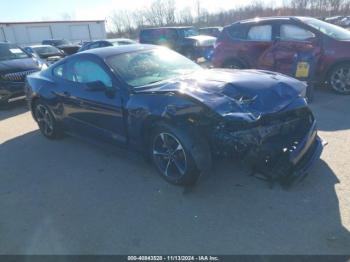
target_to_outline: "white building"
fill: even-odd
[[[73,41],[73,42],[105,39],[106,37],[105,20],[87,20],[85,21],[53,21],[31,22],[0,22],[0,42],[5,41],[18,44],[19,45],[40,44],[42,40],[59,39],[63,39]]]

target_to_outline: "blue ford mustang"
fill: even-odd
[[[250,164],[254,170],[270,180],[277,180],[286,186],[304,177],[314,162],[319,158],[323,148],[322,140],[317,136],[315,119],[305,100],[306,85],[297,80],[274,72],[254,70],[204,69],[188,59],[166,48],[147,45],[129,45],[129,46],[94,49],[70,56],[55,64],[48,69],[27,77],[26,89],[27,99],[33,115],[43,135],[51,139],[59,138],[63,133],[72,134],[103,143],[128,147],[142,152],[149,157],[162,176],[171,183],[184,185],[194,183],[200,175],[210,168],[214,156],[223,156],[241,159]]]

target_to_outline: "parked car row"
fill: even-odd
[[[26,76],[34,72],[42,70],[68,56],[87,49],[96,48],[96,44],[103,46],[102,43],[106,46],[132,44],[137,42],[127,39],[115,39],[95,41],[86,43],[82,46],[70,42],[65,40],[57,40],[43,40],[41,45],[33,45],[22,48],[14,44],[8,43],[0,43],[0,106],[6,105],[8,102],[19,99],[24,97],[24,84]]]
[[[268,17],[270,18],[253,19],[238,22],[224,28],[217,41],[212,59],[212,63],[215,67],[236,68],[254,68],[279,72],[285,74],[304,80],[310,81],[319,84],[327,83],[337,92],[343,94],[350,94],[350,31],[314,18],[302,17]]]
[[[196,60],[201,57],[211,60],[212,66],[217,67],[242,69],[253,68],[274,71],[289,75],[307,82],[312,86],[327,83],[337,92],[343,94],[350,94],[350,31],[317,19],[305,17],[270,17],[266,18],[243,20],[228,26],[222,30],[215,28],[220,32],[217,38],[199,34],[202,32],[207,34],[214,28],[204,28],[198,31],[193,27],[170,27],[141,29],[139,37],[140,43],[166,46],[184,55],[192,60]]]
[[[17,46],[13,44],[0,42],[0,105],[6,104],[11,100],[17,99],[24,95],[24,85],[26,76],[30,74],[47,68],[47,65],[39,59],[33,57]]]
[[[213,66],[219,68],[231,68],[246,69],[253,68],[278,72],[289,75],[312,84],[320,84],[327,83],[337,92],[343,94],[350,94],[350,41],[350,31],[320,20],[304,17],[271,17],[247,20],[237,22],[222,29],[217,27],[197,29],[193,27],[166,27],[141,29],[139,37],[139,43],[167,46],[193,60],[203,57],[210,61]],[[15,55],[29,55],[25,59],[41,66],[45,64],[50,65],[71,54],[102,47],[136,44],[133,40],[121,38],[86,42],[80,46],[65,40],[43,40],[42,45],[29,46],[22,49],[13,45],[2,43],[4,57],[15,59],[18,67],[24,61]],[[14,92],[10,94],[1,87],[2,93],[1,100],[4,104],[10,99],[18,97],[22,93],[13,88]],[[23,68],[17,67],[14,71],[29,73],[25,62]],[[23,78],[21,84],[16,83],[12,85],[23,86]],[[218,38],[211,36],[207,34],[218,35]],[[1,76],[1,80],[5,81],[6,77]]]

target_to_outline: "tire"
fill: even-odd
[[[235,69],[245,69],[245,66],[240,62],[236,60],[231,60],[226,62],[225,62],[223,66],[224,68]]]
[[[39,101],[34,104],[33,108],[34,114],[35,119],[38,124],[39,128],[41,132],[46,138],[53,139],[57,139],[61,137],[62,136],[62,132],[56,120],[48,107],[43,103]]]
[[[203,148],[199,141],[195,139],[185,131],[166,124],[157,124],[152,133],[150,143],[150,157],[154,165],[160,174],[164,179],[172,184],[185,186],[195,184],[201,172],[194,159],[196,158],[194,148]]]
[[[350,95],[350,63],[344,63],[337,66],[332,69],[329,75],[328,82],[331,88],[339,94]]]

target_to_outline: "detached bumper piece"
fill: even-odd
[[[245,164],[252,168],[252,175],[258,178],[266,180],[271,186],[276,182],[280,183],[283,187],[290,187],[293,183],[303,180],[314,163],[319,159],[324,147],[325,143],[317,134],[316,122],[310,110],[305,108],[275,115],[269,117],[264,117],[252,126],[242,126],[235,129],[228,124],[219,125],[215,131],[212,146],[217,146],[214,149],[217,154],[230,157],[241,158]]]
[[[272,162],[269,158],[265,158],[262,165],[262,161],[259,165],[254,166],[253,173],[252,175],[260,179],[263,179],[270,183],[270,187],[276,182],[280,183],[282,187],[287,188],[291,187],[294,184],[302,181],[307,176],[310,169],[313,165],[320,157],[324,147],[327,143],[317,135],[316,126],[315,121],[310,131],[304,138],[304,139],[297,144],[293,145],[289,148],[284,148],[278,159]]]

